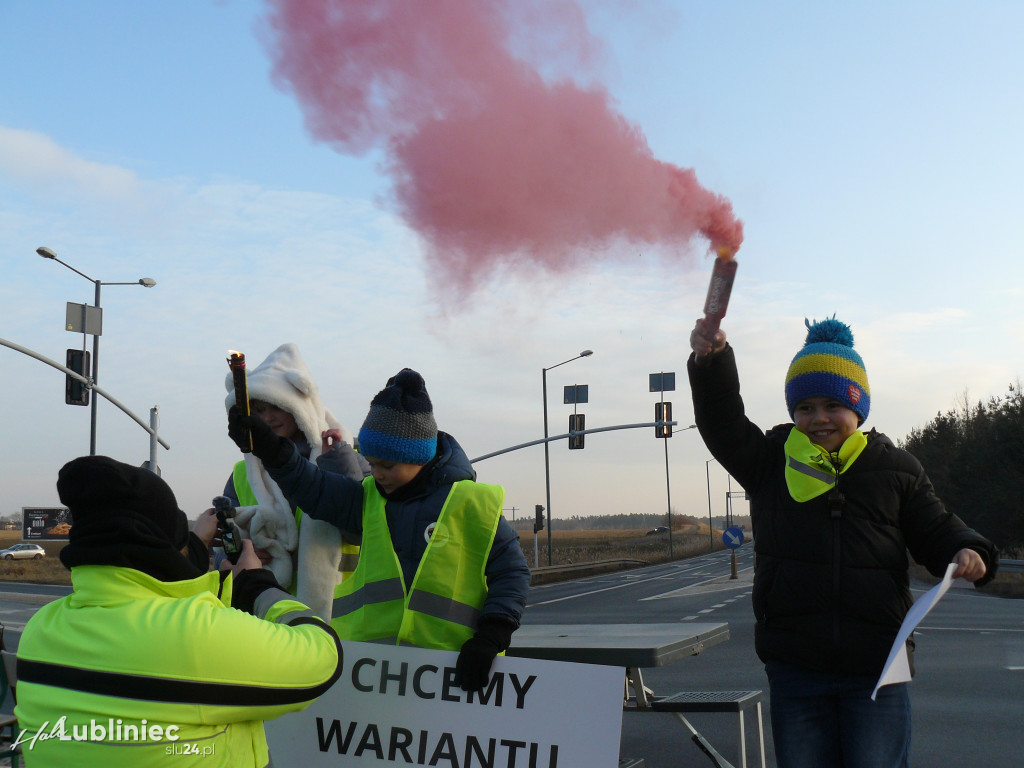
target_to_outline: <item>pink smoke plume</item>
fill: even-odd
[[[598,46],[587,30],[583,12],[575,0],[303,0],[270,0],[275,78],[298,95],[311,133],[344,153],[358,154],[383,146],[401,215],[425,239],[433,283],[465,296],[501,266],[536,265],[561,272],[583,260],[603,257],[615,241],[687,246],[696,235],[704,236],[712,249],[735,253],[743,240],[742,223],[734,217],[730,201],[701,187],[694,172],[654,158],[641,130],[613,109],[607,92],[598,86],[582,87],[566,78],[548,82],[531,58],[569,55],[584,66]]]

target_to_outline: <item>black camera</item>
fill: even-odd
[[[233,564],[237,563],[241,553],[241,538],[233,518],[233,512],[234,508],[229,498],[225,496],[216,496],[212,502],[218,521],[223,549],[228,560]]]

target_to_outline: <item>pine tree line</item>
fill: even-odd
[[[965,393],[958,407],[936,417],[923,428],[915,428],[900,445],[920,460],[945,506],[1004,550],[1018,550],[1024,546],[1024,392],[1020,380],[1010,386],[1006,395],[971,405]]]

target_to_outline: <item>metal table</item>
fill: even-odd
[[[681,711],[723,711],[679,700],[682,694],[664,697],[656,696],[643,683],[642,669],[663,666],[700,653],[729,639],[729,629],[727,623],[671,623],[613,624],[524,624],[514,634],[507,655],[512,656],[623,667],[625,671],[623,706],[626,711],[671,712],[689,729],[696,743],[717,766],[730,766],[682,715]],[[758,722],[761,739],[761,759],[764,764],[763,733],[760,722],[760,692],[724,692],[729,693],[757,694]],[[741,738],[745,765],[745,742],[741,712]],[[743,698],[743,706],[752,698],[748,695]]]
[[[634,669],[663,666],[683,658],[698,654],[707,648],[729,640],[729,629],[726,623],[678,623],[615,624],[524,624],[512,635],[512,644],[506,654],[513,656],[616,666]]]

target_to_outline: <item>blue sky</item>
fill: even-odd
[[[699,237],[688,250],[657,243],[610,243],[565,274],[515,269],[495,275],[458,308],[429,292],[423,238],[401,217],[381,146],[353,158],[312,137],[296,96],[273,82],[264,3],[235,0],[164,3],[3,0],[0,17],[0,337],[58,361],[83,338],[63,330],[65,302],[91,303],[94,289],[85,279],[34,254],[41,245],[91,277],[112,282],[154,277],[157,287],[104,287],[99,384],[141,417],[159,405],[162,471],[191,517],[221,490],[237,454],[226,435],[223,404],[227,349],[243,350],[253,366],[283,341],[298,343],[330,409],[356,431],[375,392],[401,367],[415,367],[425,376],[439,423],[475,457],[542,437],[541,370],[593,348],[594,355],[548,372],[550,432],[564,433],[570,408],[560,402],[563,385],[589,384],[588,428],[651,421],[656,396],[646,391],[649,372],[677,371],[674,416],[686,425],[693,420],[685,374],[689,330],[702,309],[710,263]],[[1014,2],[871,2],[833,8],[810,2],[581,3],[597,56],[585,67],[562,63],[560,74],[608,89],[615,109],[641,132],[656,159],[694,170],[703,187],[728,198],[746,230],[732,302],[723,325],[736,349],[749,415],[764,428],[787,420],[782,391],[784,371],[803,340],[803,318],[836,314],[852,326],[872,387],[871,425],[897,440],[967,396],[971,402],[1002,394],[1021,376],[1024,330],[1019,232],[1024,124],[1024,8]],[[58,503],[53,483],[61,464],[89,450],[89,409],[64,405],[61,373],[0,346],[3,514]],[[552,506],[555,516],[666,510],[664,445],[646,428],[589,435],[585,451],[551,445]],[[669,441],[671,504],[677,513],[707,514],[706,451],[694,429]],[[545,501],[543,450],[537,446],[478,463],[479,479],[504,484],[518,515]],[[100,400],[97,451],[135,464],[148,458],[149,436],[116,408]],[[711,464],[712,502],[719,515],[727,479]]]

